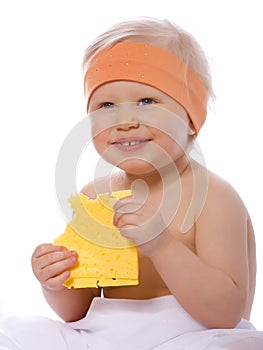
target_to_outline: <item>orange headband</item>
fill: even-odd
[[[160,90],[173,98],[185,108],[195,128],[197,134],[204,123],[206,118],[207,96],[207,91],[202,80],[191,68],[181,61],[178,57],[167,51],[158,47],[146,44],[131,42],[119,42],[111,47],[99,52],[91,61],[88,65],[84,78],[85,90],[87,97],[87,106],[93,92],[100,86],[109,82],[122,80],[143,83]]]

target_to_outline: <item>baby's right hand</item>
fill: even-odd
[[[70,276],[70,270],[77,262],[77,253],[74,251],[68,251],[66,247],[50,244],[42,244],[37,247],[32,255],[32,259],[31,259],[33,271],[36,277],[44,288],[55,291],[59,291],[67,288],[62,285]]]

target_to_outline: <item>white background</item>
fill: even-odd
[[[54,183],[56,159],[62,143],[68,133],[86,114],[82,87],[81,62],[85,48],[92,39],[114,23],[137,16],[151,16],[171,19],[193,34],[198,40],[210,59],[217,101],[199,138],[208,167],[232,183],[246,203],[254,224],[258,255],[258,284],[252,316],[252,321],[258,329],[263,329],[262,306],[261,297],[263,293],[263,260],[261,256],[263,251],[262,196],[262,123],[262,86],[263,70],[262,35],[263,29],[261,1],[215,0],[163,0],[159,2],[135,0],[129,1],[48,0],[44,1],[31,0],[0,0],[0,136],[1,164],[0,201],[1,205],[0,274],[0,314],[39,314],[55,317],[45,303],[38,284],[31,271],[30,259],[32,252],[37,244],[51,241],[64,230],[65,222],[57,203]],[[80,162],[77,178],[79,187],[92,177],[97,158],[91,149],[84,162]]]

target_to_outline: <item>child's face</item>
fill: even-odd
[[[178,160],[185,154],[189,141],[189,118],[184,108],[172,98],[157,89],[140,83],[125,81],[117,81],[105,84],[96,89],[91,97],[89,105],[89,114],[90,112],[94,146],[100,155],[109,162],[129,173],[136,174],[146,174]]]

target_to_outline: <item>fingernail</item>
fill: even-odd
[[[77,256],[77,252],[75,251],[71,251],[69,252],[71,256]]]

